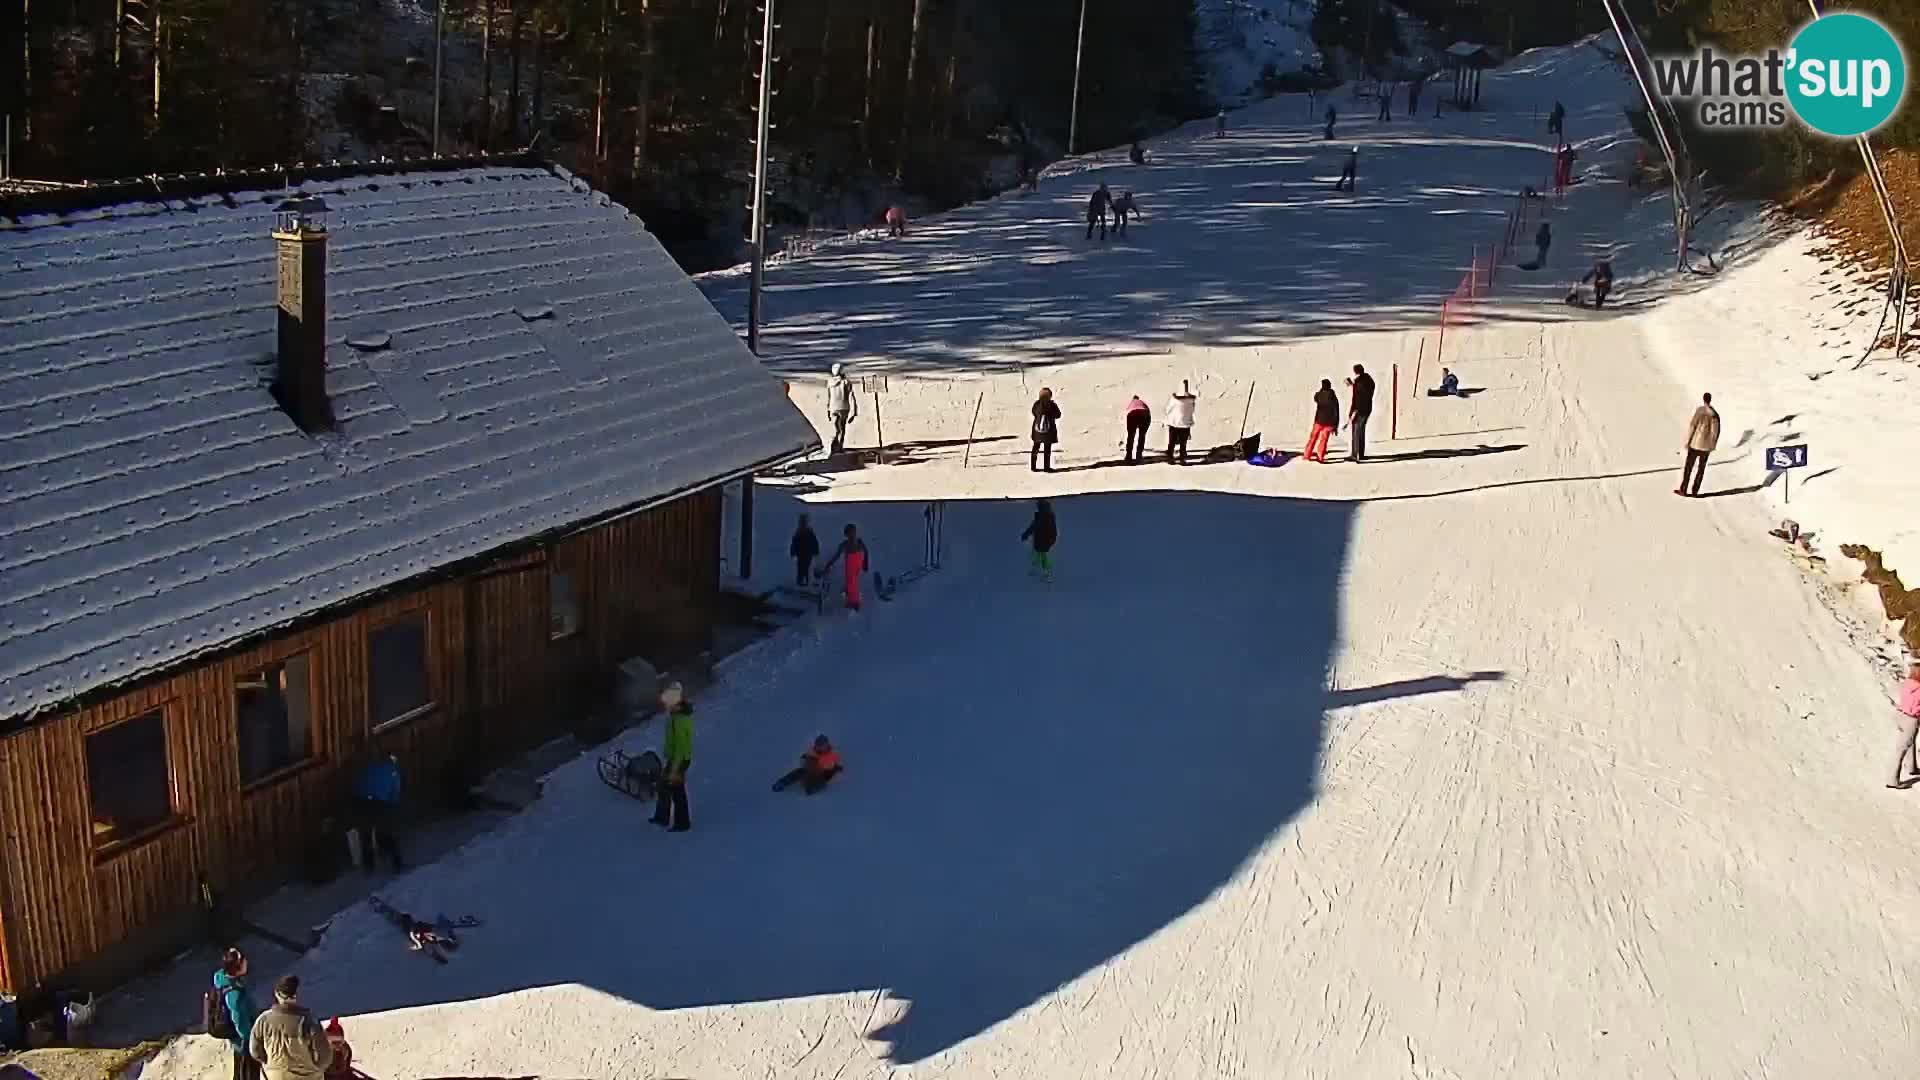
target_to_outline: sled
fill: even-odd
[[[642,801],[652,801],[656,799],[663,770],[662,761],[656,752],[649,750],[630,756],[624,751],[616,749],[597,761],[597,771],[603,782],[633,798]]]

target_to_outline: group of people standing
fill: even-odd
[[[1349,395],[1346,419],[1350,444],[1349,460],[1355,462],[1364,461],[1366,451],[1366,433],[1374,402],[1376,387],[1372,376],[1365,372],[1363,364],[1353,365],[1353,376],[1345,380]],[[1303,455],[1307,461],[1326,463],[1330,438],[1338,432],[1342,416],[1339,397],[1330,380],[1323,379],[1314,396],[1314,419]]]
[[[213,974],[211,991],[207,996],[204,1019],[209,1033],[228,1042],[233,1054],[233,1080],[342,1080],[360,1075],[351,1066],[352,1055],[337,1017],[323,1026],[301,1002],[299,976],[287,975],[274,982],[272,1005],[264,1010],[258,1008],[249,982],[250,966],[247,956],[236,947],[225,951],[220,968]]]
[[[1097,226],[1100,240],[1105,240],[1108,232],[1108,216],[1112,217],[1114,235],[1125,237],[1128,219],[1138,217],[1132,192],[1126,190],[1116,197],[1104,182],[1098,185],[1088,200],[1086,239],[1092,240]]]

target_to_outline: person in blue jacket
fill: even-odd
[[[228,948],[223,956],[221,968],[213,974],[213,988],[221,992],[221,998],[228,1012],[232,1032],[227,1039],[233,1050],[233,1080],[261,1080],[261,1065],[249,1053],[249,1042],[253,1026],[259,1014],[246,981],[249,966],[246,956],[237,948]]]
[[[368,871],[373,870],[378,860],[378,851],[383,849],[390,858],[395,872],[405,869],[397,834],[402,794],[402,777],[396,756],[386,754],[375,756],[359,776],[355,792],[360,813],[362,843]]]

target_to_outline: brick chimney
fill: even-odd
[[[276,206],[273,237],[276,247],[278,328],[277,341],[277,373],[271,390],[282,408],[304,432],[311,434],[334,427],[334,419],[326,387],[326,273],[327,233],[321,218],[328,208],[319,197],[297,197]]]

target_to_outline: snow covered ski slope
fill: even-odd
[[[1625,88],[1591,49],[1531,53],[1487,85],[1485,113],[1378,125],[1352,118],[1329,147],[1296,98],[1235,113],[1229,139],[1169,135],[1145,169],[1106,156],[1020,195],[922,223],[904,240],[827,252],[771,273],[769,357],[808,403],[829,360],[891,377],[877,409],[892,463],[812,462],[761,490],[756,570],[778,580],[792,515],[807,508],[825,543],[856,522],[884,575],[920,559],[922,506],[945,501],[946,566],[860,614],[811,619],[742,657],[698,704],[690,834],[667,836],[596,779],[590,754],[553,774],[546,798],[504,828],[387,890],[408,911],[470,910],[486,924],[444,968],[396,953],[390,928],[363,907],[344,912],[301,967],[310,1006],[346,1015],[358,1065],[375,1077],[1734,1077],[1909,1076],[1911,995],[1920,978],[1920,880],[1892,838],[1920,824],[1915,796],[1879,786],[1893,731],[1884,685],[1798,570],[1764,537],[1757,452],[1765,420],[1731,398],[1702,500],[1675,497],[1680,436],[1701,387],[1676,384],[1639,322],[1667,298],[1623,259],[1620,313],[1578,312],[1556,302],[1584,263],[1641,220],[1619,185],[1598,177],[1551,210],[1557,241],[1543,273],[1507,271],[1476,324],[1449,334],[1446,358],[1472,396],[1430,400],[1435,311],[1521,187],[1547,174],[1541,112],[1559,97],[1590,165],[1607,161]],[[1341,380],[1357,362],[1381,379],[1368,463],[1306,464],[1117,465],[1130,394],[1163,411],[1181,379],[1199,394],[1196,451],[1251,433],[1297,452],[1320,379]],[[1085,241],[1083,199],[1099,180],[1138,191],[1146,215],[1125,240]],[[846,772],[814,798],[766,789],[822,731],[844,756]],[[1045,384],[1063,409],[1055,473],[1027,470],[1027,403]],[[1019,532],[1042,494],[1059,512],[1054,583],[1030,581]],[[169,1047],[151,1074],[212,1077],[230,1068],[222,1049],[199,1037]],[[1358,193],[1333,195],[1339,148],[1361,146]],[[1389,439],[1392,365],[1400,366],[1399,439]],[[708,283],[723,312],[740,310],[732,280]],[[871,398],[851,442],[874,444]]]

